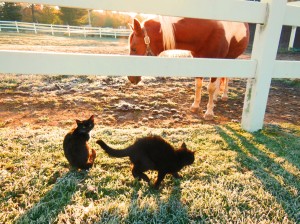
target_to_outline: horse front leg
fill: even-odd
[[[195,79],[195,94],[194,101],[190,109],[193,113],[198,112],[200,108],[201,97],[201,93],[203,78],[198,78],[200,77],[196,78]]]
[[[217,82],[216,84],[216,78],[211,78],[209,85],[208,83],[208,88],[209,98],[207,106],[207,111],[205,112],[204,119],[207,120],[213,120],[214,116],[214,114],[213,110],[215,105],[214,104],[214,99],[213,101],[214,93],[217,87],[216,86]]]

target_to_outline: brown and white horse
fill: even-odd
[[[178,49],[190,51],[193,57],[202,58],[221,58],[234,59],[241,55],[245,50],[249,41],[249,28],[247,23],[243,23],[211,20],[187,18],[163,17],[160,16],[156,18],[146,20],[141,24],[136,18],[131,26],[132,32],[129,38],[130,51],[130,55],[136,55],[157,56],[163,51],[171,49]],[[208,86],[209,100],[207,106],[207,110],[204,116],[205,120],[212,120],[214,116],[213,110],[214,106],[214,95],[217,85],[219,86],[220,79],[215,78],[211,78]],[[191,108],[192,111],[196,111],[200,108],[202,81],[202,78],[196,78],[195,87],[195,98]],[[129,76],[128,78],[132,83],[136,84],[141,80],[141,76]]]

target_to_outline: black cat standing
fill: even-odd
[[[178,173],[184,166],[191,165],[194,161],[194,152],[187,149],[187,148],[184,142],[180,148],[181,149],[176,150],[168,143],[164,139],[159,136],[150,136],[139,139],[132,145],[122,150],[117,150],[110,147],[105,143],[101,140],[96,141],[105,151],[109,155],[115,157],[129,157],[133,165],[132,172],[133,176],[136,178],[142,179],[150,183],[150,179],[148,177],[144,172],[150,170],[154,170],[158,171],[158,176],[155,182],[154,186],[157,190],[160,185],[166,174],[172,174],[176,178],[180,177]]]
[[[96,151],[88,146],[88,141],[90,137],[89,132],[93,129],[94,125],[94,117],[93,115],[87,120],[80,121],[76,119],[77,127],[72,129],[65,137],[63,143],[63,147],[65,156],[72,167],[79,169],[90,169],[93,165],[96,155]]]

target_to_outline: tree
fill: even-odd
[[[132,22],[132,18],[127,14],[114,12],[108,11],[101,12],[93,11],[91,18],[92,20],[92,24],[93,26],[104,27],[111,27],[115,28],[122,27],[127,27],[129,22],[130,23]]]
[[[41,12],[40,12],[42,9],[42,5],[34,4],[23,4],[22,15],[22,21],[27,22],[32,22],[34,23],[39,22],[37,18],[38,16]]]
[[[33,21],[32,10],[31,5],[32,7],[31,3],[30,5],[23,6],[22,13],[22,21],[25,22],[36,22],[34,21]]]
[[[64,24],[71,25],[82,25],[86,23],[86,21],[83,22],[81,19],[84,15],[85,17],[87,13],[87,10],[83,9],[79,9],[69,8],[61,7],[60,10],[60,17]]]
[[[5,3],[0,6],[0,20],[15,21],[21,21],[22,17],[21,10],[21,6],[15,3]]]
[[[31,6],[32,20],[34,22],[36,22],[35,15],[35,8],[34,10],[35,6],[33,3]]]
[[[50,7],[44,6],[41,11],[40,10],[37,16],[36,15],[38,23],[55,24],[62,24],[62,22],[59,16],[60,15],[60,11],[52,7]]]

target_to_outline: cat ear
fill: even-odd
[[[88,119],[94,121],[94,115],[93,115]]]
[[[181,146],[182,149],[187,149],[187,147],[184,141]]]
[[[81,121],[76,119],[76,121],[77,125],[81,123]]]

